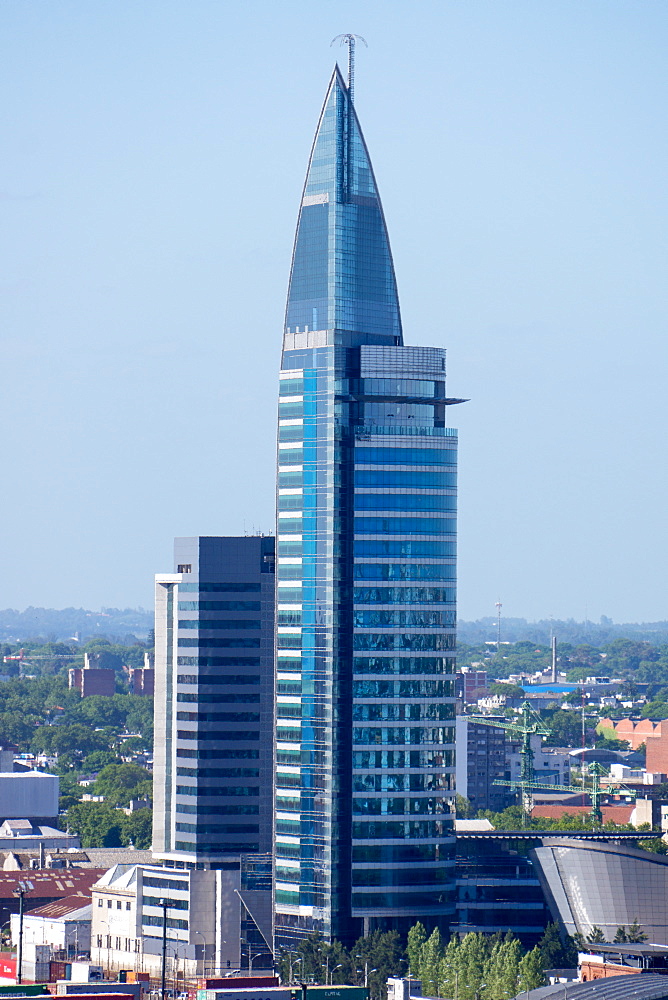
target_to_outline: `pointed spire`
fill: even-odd
[[[312,148],[302,199],[294,247],[285,323],[285,350],[303,344],[294,340],[294,334],[310,331],[328,331],[327,340],[319,339],[318,343],[401,343],[401,323],[395,277],[387,230],[370,159],[349,91],[337,65],[330,82]]]
[[[357,40],[361,41],[367,48],[368,46],[366,41],[362,36],[349,33],[337,35],[332,41],[330,47],[338,40],[341,45],[348,44],[348,74],[347,87],[349,94],[351,104],[354,104],[354,83],[355,61],[355,46]]]

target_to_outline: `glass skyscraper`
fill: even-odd
[[[314,140],[297,225],[286,312],[279,396],[277,553],[276,943],[286,947],[315,930],[346,941],[375,928],[405,931],[417,920],[445,930],[454,918],[454,748],[456,432],[445,426],[445,406],[460,401],[446,398],[444,349],[404,346],[394,270],[383,212],[369,156],[347,86],[338,69],[333,73]]]

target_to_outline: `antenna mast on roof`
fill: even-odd
[[[341,45],[346,44],[348,47],[348,75],[347,86],[351,104],[354,104],[354,74],[355,52],[355,45],[357,40],[361,41],[367,48],[368,46],[365,40],[362,36],[349,33],[345,33],[337,36],[332,40],[331,45],[340,40]]]

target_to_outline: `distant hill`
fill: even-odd
[[[33,607],[21,611],[12,609],[0,610],[0,642],[17,643],[31,639],[42,639],[46,641],[67,641],[77,637],[84,642],[92,637],[104,637],[116,642],[131,643],[137,640],[144,641],[154,624],[153,612],[142,609],[126,609],[104,608],[98,612],[73,608],[59,610]]]
[[[668,643],[668,621],[649,623],[633,623],[617,624],[604,617],[599,623],[587,622],[577,622],[571,619],[565,621],[550,619],[532,622],[519,618],[501,618],[501,642],[529,641],[548,645],[553,634],[562,642],[600,646],[619,638],[625,638],[648,641],[657,645]],[[473,622],[459,621],[457,626],[458,638],[461,642],[475,646],[485,641],[497,641],[497,618],[490,616]]]

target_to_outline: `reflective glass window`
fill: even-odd
[[[401,448],[361,446],[356,446],[355,451],[355,461],[357,465],[363,464],[380,465],[456,465],[457,455],[456,449]]]
[[[391,517],[355,517],[354,530],[356,534],[380,534],[384,533],[400,535],[411,534],[439,534],[456,532],[456,520],[452,518],[429,518],[417,517],[413,518]]]

